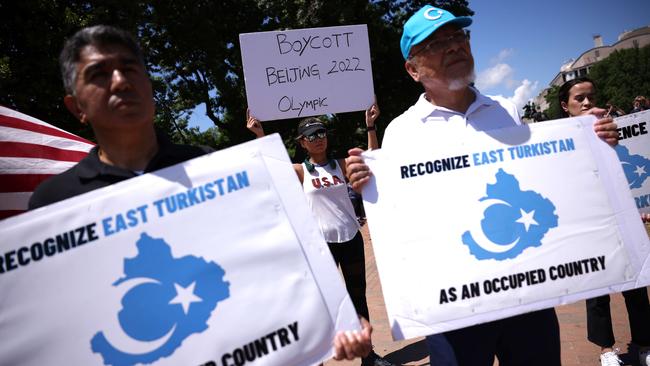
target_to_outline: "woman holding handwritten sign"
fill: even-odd
[[[365,294],[366,288],[364,243],[359,229],[359,225],[347,190],[345,165],[342,159],[333,159],[328,154],[328,131],[326,126],[319,118],[309,117],[299,123],[297,140],[308,156],[301,164],[293,164],[294,169],[303,187],[309,204],[337,265],[341,268],[348,292],[358,314],[366,319],[370,318]],[[368,135],[368,149],[378,149],[378,142],[375,129],[375,121],[380,114],[376,102],[366,112],[366,127]],[[362,365],[392,366],[393,365],[372,352],[369,356],[362,359]],[[249,115],[247,119],[247,126],[258,138],[265,135],[259,120]]]

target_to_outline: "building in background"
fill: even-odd
[[[593,35],[594,47],[584,52],[578,58],[569,60],[561,66],[559,73],[554,77],[550,83],[548,88],[544,89],[533,101],[536,105],[541,107],[541,110],[546,110],[549,106],[545,99],[546,96],[551,87],[561,85],[565,82],[576,78],[588,75],[591,68],[594,64],[606,58],[616,50],[632,48],[641,48],[650,44],[650,25],[630,31],[625,31],[618,36],[618,41],[610,46],[603,45],[603,41],[601,35]]]

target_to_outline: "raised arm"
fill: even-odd
[[[380,111],[376,100],[371,107],[366,110],[365,115],[365,120],[367,128],[368,140],[368,150],[378,149],[379,145],[377,137],[375,122],[380,115]]]
[[[247,128],[256,135],[257,138],[263,137],[265,135],[261,122],[256,118],[250,114],[250,110],[248,108],[246,113],[247,123]]]

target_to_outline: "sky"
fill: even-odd
[[[474,12],[473,23],[470,27],[472,51],[475,59],[476,85],[484,93],[490,95],[499,95],[512,99],[520,108],[530,99],[536,96],[546,88],[559,71],[561,66],[570,59],[576,59],[584,52],[594,47],[593,35],[601,34],[604,45],[613,45],[618,39],[618,35],[622,32],[650,25],[650,0],[620,0],[616,1],[592,0],[543,0],[539,1],[523,0],[469,0],[469,6]]]
[[[570,59],[576,59],[584,52],[594,47],[593,35],[601,34],[604,46],[614,44],[622,32],[650,25],[650,0],[469,0],[469,7],[474,11],[473,22],[470,27],[472,52],[475,60],[476,84],[483,94],[504,96],[514,101],[520,108],[546,88],[559,71],[561,66]],[[213,125],[205,116],[205,105],[199,105],[190,118],[190,126],[198,126],[202,131]]]

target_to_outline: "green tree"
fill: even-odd
[[[632,101],[638,95],[650,96],[650,45],[643,48],[633,48],[614,51],[609,57],[599,62],[591,68],[589,77],[593,79],[596,84],[598,95],[598,106],[604,106],[608,101],[628,112],[632,107]]]
[[[614,51],[610,56],[593,65],[588,76],[595,83],[597,91],[596,100],[597,106],[603,107],[608,101],[626,111],[632,109],[632,100],[639,95],[650,96],[650,45],[642,48],[633,48]],[[553,86],[545,97],[549,105],[546,112],[550,119],[561,118],[561,109],[558,98],[559,87]]]
[[[546,102],[549,103],[549,107],[545,111],[546,115],[552,120],[562,118],[562,111],[559,102],[558,98],[559,86],[553,86],[547,93],[545,97]]]
[[[368,24],[375,91],[382,113],[378,126],[380,138],[387,124],[415,101],[421,89],[404,71],[404,62],[398,46],[403,24],[410,15],[427,1],[381,0],[316,0],[227,0],[216,2],[207,0],[145,1],[109,0],[100,2],[67,0],[53,2],[45,0],[27,0],[0,3],[0,103],[49,122],[77,134],[90,135],[65,109],[61,101],[63,96],[57,60],[64,39],[83,26],[98,24],[110,24],[126,29],[137,35],[147,57],[147,65],[152,73],[154,92],[157,105],[156,124],[171,135],[175,141],[187,143],[207,143],[219,148],[251,139],[252,135],[245,127],[246,101],[238,37],[239,33],[299,28],[359,24]],[[342,155],[348,147],[365,145],[364,112],[334,114],[326,117],[337,131],[333,145]],[[267,133],[280,131],[290,152],[298,151],[294,140],[296,120],[265,122]],[[206,116],[215,126],[204,133],[188,127],[189,114],[201,103],[205,106]],[[466,0],[440,0],[433,3],[458,15],[472,15]]]
[[[68,112],[63,103],[64,92],[59,70],[58,57],[65,39],[82,27],[94,24],[116,24],[132,32],[137,31],[137,18],[140,12],[137,3],[122,1],[104,1],[100,6],[87,1],[22,0],[0,3],[0,104],[38,118],[73,133],[89,138],[93,135],[89,128],[81,124]]]

